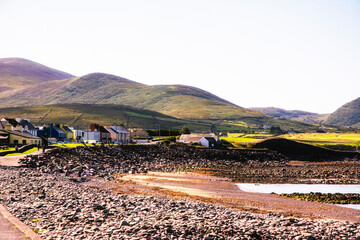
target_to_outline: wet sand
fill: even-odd
[[[253,193],[241,191],[235,184],[228,179],[192,173],[172,173],[150,172],[147,174],[134,174],[124,175],[118,178],[120,182],[118,190],[124,192],[137,192],[150,195],[163,194],[175,197],[186,197],[219,204],[230,207],[247,211],[261,213],[271,213],[269,212],[280,213],[289,216],[317,219],[328,219],[355,222],[360,222],[360,210],[351,209],[331,204],[315,202],[309,202],[278,196],[273,194]]]

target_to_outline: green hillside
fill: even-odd
[[[264,125],[275,126],[279,126],[284,130],[313,131],[317,128],[306,124],[288,120],[259,117],[241,117],[237,119],[227,120],[217,120],[217,121],[205,119],[201,120],[186,120],[176,118],[156,112],[122,105],[102,104],[59,104],[55,105],[27,106],[22,107],[4,108],[0,108],[0,117],[6,117],[13,118],[20,117],[26,119],[30,119],[34,125],[46,125],[50,123],[62,123],[71,125],[75,127],[84,128],[88,126],[92,123],[98,123],[102,125],[122,124],[128,127],[141,127],[151,129],[180,129],[185,126],[192,130],[209,131],[233,131],[237,132],[242,131],[256,131],[256,129]]]
[[[49,81],[44,83],[37,84],[0,99],[4,103],[2,107],[49,104],[72,103],[97,104],[113,104],[128,105],[134,107],[155,111],[178,118],[191,119],[218,119],[244,117],[244,116],[253,117],[263,116],[263,114],[245,109],[235,105],[210,93],[194,87],[179,85],[156,85],[150,86],[142,84],[109,74],[97,73],[93,73],[81,77],[62,80]]]
[[[348,103],[347,103],[338,109],[333,113],[329,116],[326,122],[328,124],[330,124],[342,126],[347,126],[360,127],[360,98],[358,98],[354,100]]]
[[[0,108],[0,117],[5,117],[14,118],[19,117],[30,120],[34,125],[46,125],[50,123],[62,123],[71,125],[76,127],[83,128],[87,127],[92,123],[98,123],[102,125],[121,124],[125,125],[127,127],[139,127],[155,129],[161,128],[166,129],[181,129],[184,125],[196,129],[206,129],[210,128],[210,124],[204,123],[200,123],[178,119],[155,112],[147,110],[138,109],[126,106],[102,104],[60,104],[58,105],[52,105],[32,106],[8,108]]]

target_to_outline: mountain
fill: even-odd
[[[360,127],[360,98],[358,98],[342,106],[329,116],[326,122],[328,124],[338,125],[341,126],[345,126]]]
[[[194,87],[179,85],[155,85],[151,86],[135,82],[127,79],[112,75],[103,73],[92,73],[81,77],[77,77],[54,70],[34,62],[22,59],[2,59],[2,65],[5,69],[3,75],[11,76],[11,78],[19,77],[21,87],[14,89],[11,93],[7,91],[7,94],[0,96],[1,107],[14,107],[18,106],[71,103],[102,104],[115,104],[126,105],[158,112],[178,118],[193,119],[213,119],[234,118],[246,116],[251,117],[257,117],[263,115],[259,113],[251,111],[233,104],[210,93]],[[2,78],[0,84],[6,87],[12,87],[9,81],[3,81]]]
[[[103,73],[93,73],[78,77],[55,70],[34,62],[22,59],[2,60],[2,67],[13,70],[6,70],[4,74],[20,81],[13,86],[10,81],[0,77],[0,86],[6,86],[12,89],[3,91],[7,93],[0,95],[1,108],[66,104],[94,104],[130,106],[134,108],[156,112],[178,119],[187,119],[191,125],[195,121],[199,121],[208,126],[214,125],[221,126],[222,130],[237,128],[245,129],[261,127],[265,125],[270,126],[279,126],[283,129],[305,131],[309,129],[308,125],[297,122],[282,119],[278,120],[258,112],[243,108],[203,90],[195,87],[180,85],[147,85],[117,76]],[[22,108],[26,111],[31,108]]]
[[[309,112],[298,110],[287,110],[279,108],[269,107],[265,108],[256,107],[252,108],[249,108],[250,110],[257,111],[270,116],[274,117],[283,118],[296,121],[303,122],[309,124],[317,124],[322,123],[326,120],[329,115],[330,114],[321,114]]]
[[[73,75],[54,69],[45,66],[35,62],[26,59],[18,58],[2,58],[0,61],[0,97],[7,96],[16,92],[16,91],[24,89],[32,85],[54,80],[65,79],[69,78],[74,77]]]

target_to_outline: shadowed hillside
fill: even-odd
[[[4,58],[0,60],[0,96],[6,96],[13,93],[17,90],[23,89],[30,86],[44,82],[69,78],[73,77],[73,75],[60,71],[53,69],[32,61],[20,58]]]

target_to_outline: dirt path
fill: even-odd
[[[35,151],[29,154],[20,155],[14,156],[5,156],[1,157],[0,155],[0,165],[5,166],[19,166],[19,159],[20,159],[28,155],[40,155],[42,154],[42,150],[38,151]],[[51,150],[49,149],[45,150],[47,151]]]
[[[139,174],[125,175],[119,178],[118,190],[123,192],[134,193],[138,192],[142,194],[163,194],[170,195],[174,197],[186,197],[224,205],[247,211],[262,213],[274,212],[283,214],[287,216],[340,220],[344,220],[352,222],[360,222],[360,210],[351,209],[330,204],[315,202],[309,202],[292,199],[271,194],[253,193],[241,191],[235,184],[227,179],[190,173],[167,173],[151,172],[147,174]]]

